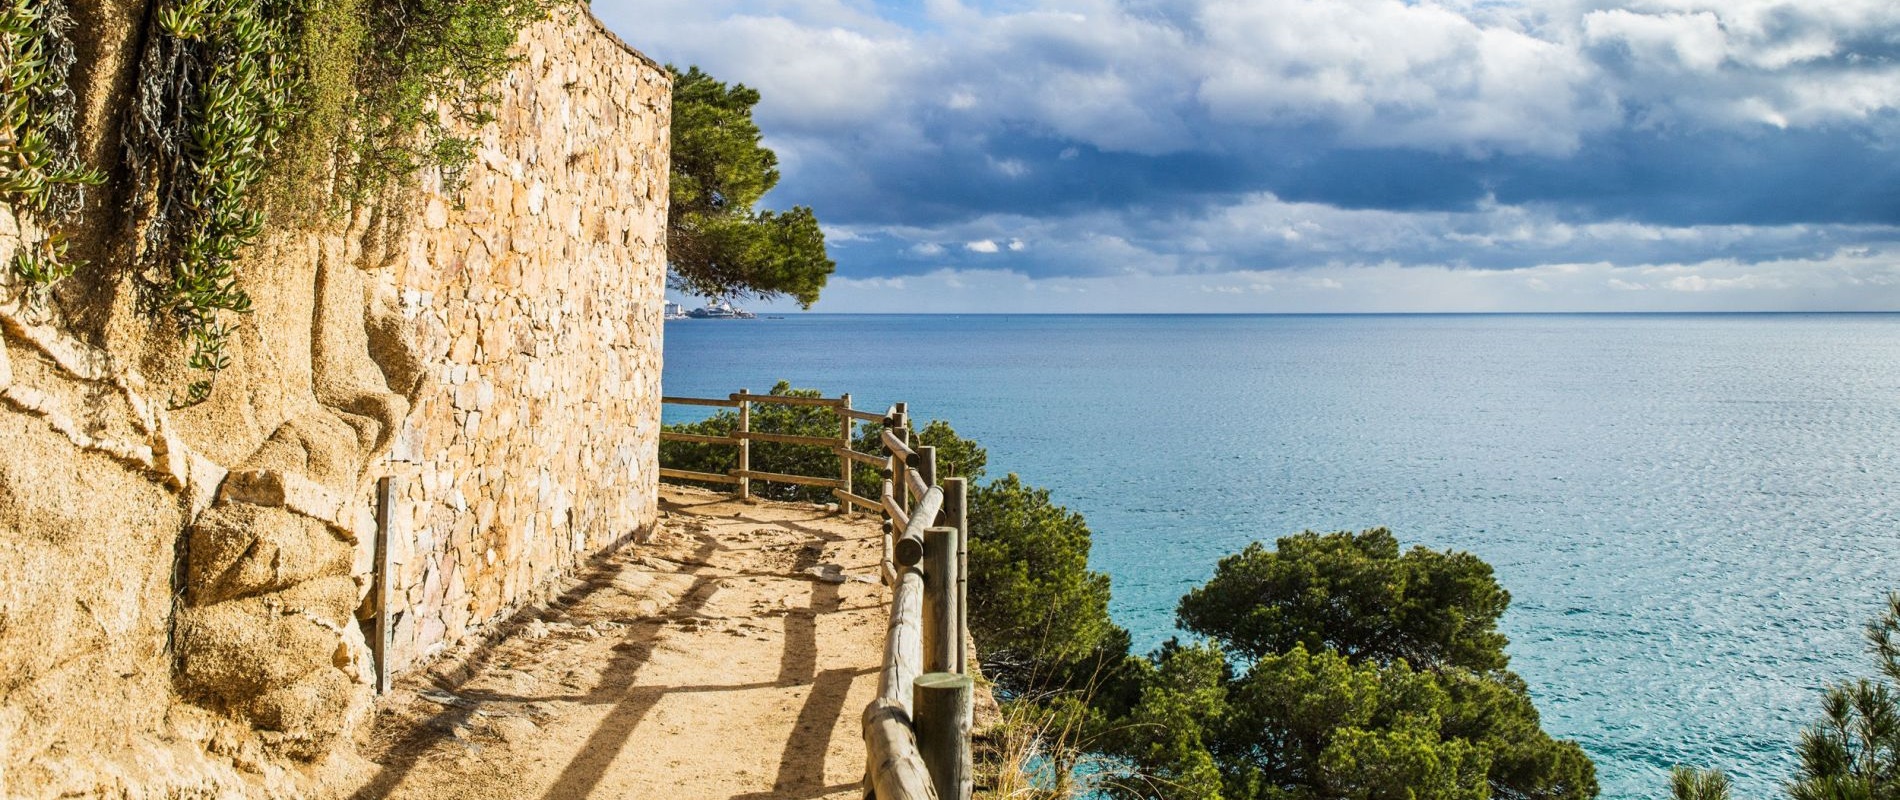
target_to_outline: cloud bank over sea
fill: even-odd
[[[616,31],[657,58],[761,89],[758,117],[785,175],[768,206],[811,205],[825,223],[839,271],[818,310],[1001,310],[1034,296],[1033,310],[1094,311],[1900,309],[1900,5],[1887,0],[1699,0],[1500,2],[1493,0],[1028,0],[888,2],[841,0],[598,0],[593,8]]]

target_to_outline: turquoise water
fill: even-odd
[[[915,418],[943,418],[988,448],[992,475],[1015,471],[1086,516],[1095,532],[1094,565],[1114,576],[1114,614],[1145,650],[1173,634],[1172,611],[1181,593],[1206,579],[1219,556],[1293,531],[1392,527],[1402,541],[1471,551],[1490,562],[1515,599],[1503,622],[1515,668],[1530,684],[1550,731],[1580,741],[1597,762],[1605,798],[1665,797],[1668,768],[1677,762],[1725,767],[1735,777],[1737,798],[1779,795],[1799,728],[1816,717],[1823,684],[1872,671],[1858,632],[1887,591],[1900,585],[1900,315],[1330,316],[1301,317],[809,316],[751,322],[686,321],[667,324],[665,392],[719,396],[743,387],[762,393],[780,377],[833,394],[850,391],[861,409],[907,400]]]

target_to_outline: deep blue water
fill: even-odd
[[[1729,769],[1739,798],[1780,795],[1799,728],[1815,719],[1825,683],[1871,672],[1859,629],[1900,581],[1900,315],[1158,316],[806,316],[752,322],[680,321],[666,326],[666,393],[702,396],[769,389],[776,380],[853,395],[861,409],[907,400],[916,419],[942,418],[989,449],[992,476],[1014,471],[1086,516],[1095,532],[1094,565],[1114,576],[1114,614],[1145,650],[1171,635],[1178,596],[1207,578],[1218,556],[1295,531],[1391,527],[1403,542],[1468,550],[1491,562],[1514,600],[1503,622],[1515,668],[1529,683],[1550,731],[1580,741],[1596,761],[1606,799],[1666,797],[1668,768],[1681,762]],[[669,409],[672,422],[698,409]]]

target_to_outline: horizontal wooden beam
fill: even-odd
[[[740,478],[728,474],[710,473],[675,469],[659,468],[660,478],[666,478],[717,483],[736,484]]]
[[[840,455],[853,461],[881,469],[887,466],[887,458],[858,452],[844,447],[840,447],[835,450]]]
[[[749,439],[755,441],[798,445],[837,448],[843,440],[836,437],[822,437],[749,431],[736,431],[731,435],[735,439]]]
[[[921,570],[911,567],[901,569],[892,594],[891,611],[879,684],[878,697],[898,705],[908,714],[912,700],[914,679],[923,673],[923,642],[922,619],[925,588]]]
[[[856,410],[848,408],[840,408],[839,413],[854,420],[874,422],[882,422],[885,418],[885,414]]]
[[[884,508],[881,503],[849,492],[841,488],[833,489],[833,495],[843,503],[861,508],[868,511],[880,511]]]
[[[915,452],[891,430],[887,428],[882,433],[882,439],[887,451],[906,461],[915,456]]]
[[[720,445],[738,445],[741,441],[735,437],[701,435],[667,431],[661,431],[659,440],[689,443]]]
[[[748,470],[735,470],[733,474],[739,478],[770,482],[812,486],[827,488],[840,489],[844,488],[843,481],[836,478],[823,478]]]
[[[895,499],[889,495],[885,495],[883,509],[892,520],[897,530],[907,529],[909,522],[909,515],[900,507]]]
[[[862,717],[867,759],[867,786],[878,800],[938,800],[938,795],[918,746],[910,716],[903,706],[894,701],[880,698],[868,705]]]
[[[726,407],[736,407],[738,402],[728,399],[663,396],[661,400],[663,404]]]
[[[780,395],[735,394],[730,395],[730,400],[735,403],[743,400],[752,402],[785,405],[825,407],[840,408],[844,406],[843,398],[804,397]]]
[[[918,502],[910,511],[907,524],[903,526],[894,546],[895,559],[899,565],[909,568],[918,564],[923,560],[925,531],[934,526],[945,499],[943,490],[939,487],[932,487],[922,494]]]

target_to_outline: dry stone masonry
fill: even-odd
[[[670,93],[664,74],[595,25],[549,25],[529,37],[523,65],[499,88],[505,99],[498,126],[487,129],[461,201],[435,194],[427,198],[400,265],[383,273],[377,290],[396,296],[428,366],[429,384],[397,436],[387,467],[399,490],[391,543],[393,662],[399,669],[427,657],[527,600],[583,558],[650,528],[655,516]]]
[[[257,306],[231,344],[233,363],[206,404],[174,410],[171,401],[189,379],[175,334],[139,315],[130,274],[135,244],[118,213],[126,198],[109,187],[92,200],[75,234],[74,250],[92,264],[42,309],[0,277],[0,789],[0,796],[295,797],[347,794],[365,776],[350,744],[370,711],[375,673],[365,627],[381,614],[392,624],[390,667],[408,670],[534,601],[588,556],[638,538],[655,524],[670,90],[664,71],[604,30],[583,7],[570,7],[523,34],[520,64],[500,86],[499,121],[478,132],[479,158],[453,197],[428,179],[412,207],[365,210],[329,229],[275,231],[247,257],[241,275]],[[100,169],[115,170],[118,127],[148,0],[80,3],[82,146]],[[386,477],[396,488],[385,553],[378,553],[374,489]],[[0,209],[0,264],[19,246],[22,222]],[[376,605],[378,575],[388,580],[388,608]]]

